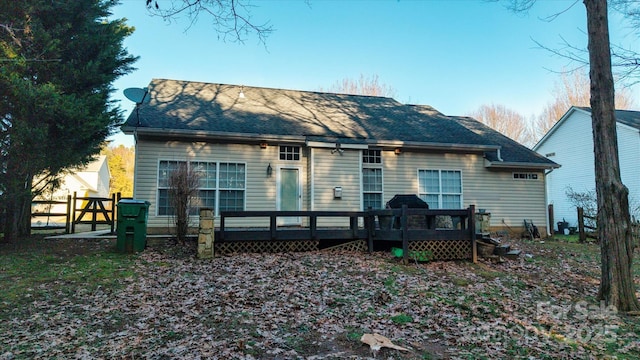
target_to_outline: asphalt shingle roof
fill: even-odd
[[[624,110],[615,110],[615,116],[617,121],[624,124],[635,128],[640,130],[640,111]],[[591,113],[591,107],[576,107],[578,108],[587,111]]]
[[[139,106],[139,116],[134,110],[123,126],[124,131],[132,132],[135,127],[141,135],[146,129],[174,131],[282,136],[300,136],[312,141],[339,139],[344,143],[372,143],[383,141],[395,141],[417,144],[433,144],[475,146],[480,148],[503,147],[502,157],[505,161],[550,164],[554,163],[472,119],[446,116],[431,107],[422,105],[404,105],[391,98],[267,88],[160,79],[153,79],[148,88],[150,98]]]

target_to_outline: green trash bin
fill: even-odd
[[[148,215],[148,210],[150,205],[149,201],[138,200],[134,199],[121,199],[117,205],[117,251],[125,253],[131,253],[143,251],[146,245],[146,234]]]

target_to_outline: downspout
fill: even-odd
[[[314,148],[310,146],[309,167],[309,179],[310,187],[309,185],[310,191],[310,211],[315,211],[315,155]]]
[[[547,230],[547,236],[549,236],[553,235],[553,226],[550,222],[549,215],[549,204],[547,186],[547,176],[555,170],[556,169],[552,168],[548,171],[544,173],[544,191],[545,205],[546,207],[545,212],[546,226],[545,226]]]
[[[496,149],[497,157],[498,161],[502,162],[504,161],[501,156],[501,148],[497,148],[499,149]]]

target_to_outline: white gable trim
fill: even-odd
[[[579,108],[574,106],[572,106],[554,125],[538,142],[531,150],[536,151],[561,125],[575,112],[581,112],[591,117],[591,112]]]

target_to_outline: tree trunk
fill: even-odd
[[[4,228],[4,242],[15,243],[21,237],[25,237],[30,235],[31,225],[31,210],[32,200],[31,185],[33,181],[33,176],[27,175],[18,175],[14,171],[6,177],[7,181],[5,211],[6,209]]]
[[[590,64],[591,104],[594,147],[596,188],[598,208],[597,223],[598,235],[601,246],[601,282],[598,297],[608,305],[612,305],[621,311],[637,311],[640,307],[635,291],[632,272],[633,251],[628,196],[628,190],[621,181],[618,153],[614,98],[614,88],[612,72],[608,24],[607,0],[583,0],[587,11],[588,45]]]

